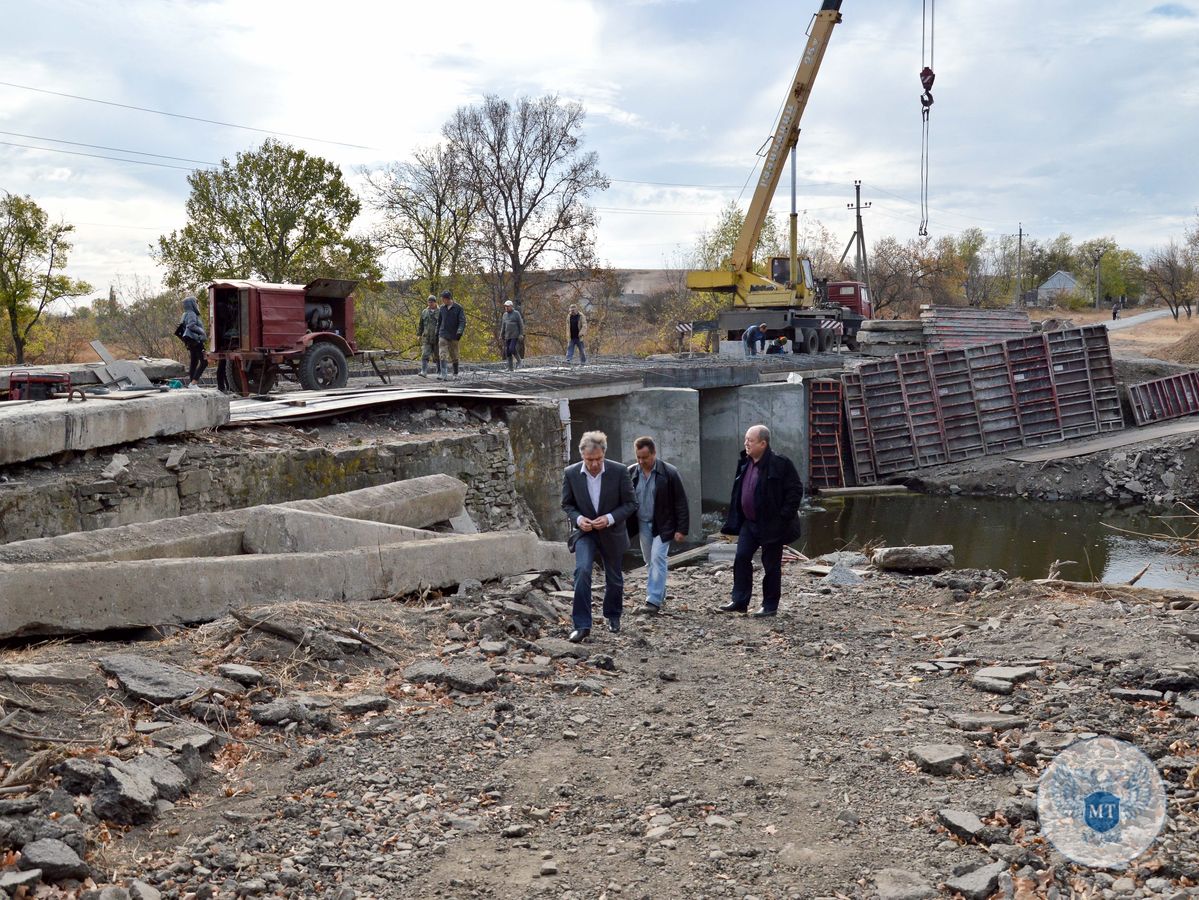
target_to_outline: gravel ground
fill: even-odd
[[[63,747],[0,735],[0,755],[30,788],[0,795],[0,879],[17,877],[18,848],[36,834],[85,850],[90,871],[44,880],[37,896],[234,897],[716,898],[998,896],[1199,896],[1199,721],[1199,599],[1132,589],[1097,591],[1008,582],[1002,573],[959,571],[930,576],[837,572],[827,580],[787,566],[781,616],[763,621],[712,612],[730,590],[730,567],[718,564],[672,571],[666,613],[649,619],[628,615],[619,635],[598,627],[590,644],[570,645],[553,577],[464,586],[461,595],[345,605],[293,604],[176,633],[162,641],[49,644],[5,652],[0,664],[73,663],[93,673],[75,684],[0,684],[0,704],[17,713],[7,729],[63,737],[100,738],[99,747]],[[1154,760],[1168,789],[1168,821],[1156,843],[1127,869],[1100,871],[1072,864],[1047,845],[1038,829],[1035,790],[1040,771],[1073,739],[1101,733],[1133,742]],[[194,674],[249,682],[242,688],[211,681],[174,700],[142,701],[111,655],[173,663]],[[161,784],[135,815],[112,799],[114,774],[155,753],[185,773],[191,786],[171,799]],[[198,751],[170,751],[162,726],[211,732],[218,739]],[[975,686],[980,669],[995,664],[1026,668],[999,685]],[[628,596],[637,600],[645,581],[633,575]],[[137,793],[130,775],[114,790]]]

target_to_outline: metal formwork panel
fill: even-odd
[[[900,472],[917,466],[914,448],[915,443],[906,397],[895,357],[864,365],[859,369],[874,453],[876,471],[879,475]]]
[[[984,453],[992,453],[1023,444],[1011,373],[1009,369],[1004,344],[998,343],[965,348],[966,356],[982,429]]]
[[[1063,441],[1061,416],[1049,359],[1050,351],[1047,337],[1043,334],[1005,341],[1008,363],[1018,401],[1016,405],[1024,446],[1034,446]]]
[[[900,354],[896,358],[900,378],[906,395],[911,427],[914,437],[914,450],[917,466],[930,466],[946,462],[949,458],[941,412],[934,383],[929,354],[922,352]]]
[[[842,427],[843,415],[842,385],[840,381],[829,379],[816,379],[808,382],[809,436],[809,483],[812,488],[841,487],[844,483]]]
[[[1051,367],[1054,383],[1058,396],[1063,435],[1068,438],[1095,433],[1099,431],[1095,394],[1091,378],[1091,371],[1088,361],[1086,338],[1082,330],[1076,328],[1048,333]]]
[[[877,483],[877,474],[868,418],[863,394],[862,381],[858,372],[846,372],[842,377],[844,407],[856,485],[868,485]]]
[[[1127,390],[1135,422],[1139,425],[1199,414],[1199,373],[1187,372],[1128,386]]]
[[[979,416],[970,375],[969,364],[963,349],[952,349],[932,352],[928,354],[933,375],[935,390],[941,413],[949,461],[957,461],[981,455],[985,452],[982,436],[982,426]]]
[[[1096,417],[1100,432],[1120,430],[1125,426],[1119,392],[1119,385],[1111,352],[1107,328],[1102,325],[1089,325],[1081,328],[1086,347],[1088,368],[1090,372],[1092,389],[1095,397]]]

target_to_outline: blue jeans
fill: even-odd
[[[661,608],[664,601],[667,576],[667,560],[670,547],[670,541],[663,542],[661,538],[653,533],[652,522],[640,521],[640,542],[642,555],[648,570],[646,604]]]
[[[582,339],[572,339],[568,344],[566,355],[566,362],[569,363],[573,360],[574,351],[577,346],[579,352],[581,364],[586,364],[586,356]]]
[[[760,546],[764,573],[762,588],[763,593],[762,606],[764,610],[778,610],[781,594],[781,563],[783,546],[782,542],[766,544],[762,543],[757,526],[746,519],[742,525],[739,533],[733,571],[734,576],[731,602],[740,609],[747,609],[752,595],[753,570],[752,561],[755,552]]]
[[[596,556],[600,557],[603,563],[605,576],[605,590],[603,602],[603,617],[609,621],[619,620],[623,611],[623,575],[620,555],[605,549],[592,534],[583,533],[577,541],[575,549],[576,564],[574,574],[574,593],[572,615],[574,629],[590,629],[592,625],[592,573]],[[624,528],[623,523],[612,527]]]
[[[743,341],[744,354],[746,358],[749,358],[757,355],[757,351],[756,342],[752,341]]]

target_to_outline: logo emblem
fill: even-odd
[[[1076,742],[1060,753],[1042,775],[1036,794],[1041,831],[1063,855],[1078,863],[1094,867],[1106,867],[1123,865],[1142,853],[1154,842],[1164,823],[1166,812],[1166,797],[1159,773],[1152,761],[1133,745],[1106,736]]]

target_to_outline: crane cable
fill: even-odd
[[[920,171],[921,189],[920,193],[921,219],[918,232],[920,236],[928,236],[928,178],[929,156],[929,114],[934,101],[931,91],[935,79],[934,68],[935,0],[924,0],[922,18],[922,49],[921,58],[922,68],[919,74],[922,91],[920,96],[922,121],[921,156]]]

